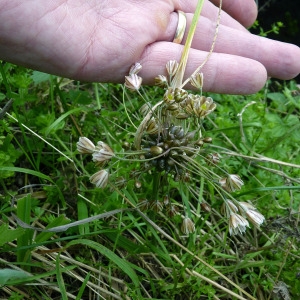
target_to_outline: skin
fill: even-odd
[[[0,59],[41,71],[83,81],[106,82],[116,82],[123,83],[131,65],[136,62],[140,62],[144,69],[139,73],[145,84],[152,84],[155,76],[165,73],[165,65],[168,60],[174,59],[180,61],[183,45],[172,43],[177,25],[178,17],[175,10],[181,10],[186,13],[188,29],[197,3],[197,0],[101,0],[54,0],[50,1],[30,0],[0,0]],[[204,74],[204,90],[221,93],[244,94],[254,93],[263,87],[268,76],[283,79],[291,79],[300,72],[300,47],[252,35],[245,28],[253,23],[258,12],[254,0],[223,0],[223,8],[217,41],[214,52],[202,70]],[[187,77],[203,62],[211,46],[218,12],[218,0],[213,0],[205,2],[191,49],[186,72]]]

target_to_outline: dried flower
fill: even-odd
[[[249,227],[249,223],[248,222],[245,218],[240,215],[236,213],[231,213],[229,219],[229,231],[230,235],[234,235],[240,233],[242,234],[243,233],[246,231],[246,227]]]
[[[142,65],[139,63],[135,63],[135,64],[131,66],[129,73],[129,75],[136,74],[138,74],[142,68]]]
[[[241,179],[238,175],[232,174],[231,173],[228,177],[222,178],[219,181],[220,185],[227,191],[229,192],[233,192],[242,188],[240,187],[245,184],[243,182]]]
[[[93,161],[100,164],[106,162],[114,156],[114,153],[110,147],[105,143],[101,141],[100,140],[95,148],[95,150],[93,154],[92,153],[93,159]]]
[[[139,111],[144,118],[151,110],[152,108],[152,105],[148,102],[144,104],[140,107]]]
[[[167,207],[166,210],[166,214],[167,212],[168,216],[172,218],[173,217],[177,215],[178,214],[178,210],[177,206],[174,205],[170,203]]]
[[[206,212],[211,212],[211,206],[205,202],[201,202],[200,205],[202,210]]]
[[[141,86],[142,82],[142,78],[139,76],[133,73],[128,76],[125,76],[125,87],[133,91],[138,91]]]
[[[148,125],[146,129],[146,132],[149,134],[157,134],[159,129],[158,123],[156,121],[154,117],[152,117],[149,121]]]
[[[127,184],[127,180],[122,176],[118,177],[117,177],[114,182],[114,185],[120,189],[124,188],[124,186],[125,188]]]
[[[245,212],[245,213],[250,222],[255,226],[259,228],[261,224],[265,221],[265,217],[262,214],[255,210],[249,210]]]
[[[107,186],[109,175],[108,171],[105,169],[103,169],[94,174],[90,177],[90,182],[96,185],[96,187],[101,188],[105,188]]]
[[[238,208],[237,207],[232,201],[227,199],[226,202],[229,207],[231,212],[238,212]]]
[[[239,211],[237,206],[230,200],[228,199],[224,199],[224,202],[221,208],[221,213],[229,218],[232,213],[237,213]]]
[[[201,90],[203,86],[203,73],[198,73],[190,77],[190,82],[192,86],[196,87],[196,88]]]
[[[150,207],[153,211],[157,213],[161,211],[162,211],[163,207],[162,202],[158,200],[155,200],[151,202],[151,207]]]
[[[84,137],[80,137],[78,142],[77,143],[77,150],[82,154],[92,154],[95,150],[95,146],[88,138]]]
[[[179,65],[177,61],[173,60],[171,60],[167,62],[166,67],[168,73],[171,77],[175,75]]]
[[[166,77],[163,75],[158,75],[157,78],[156,76],[154,80],[155,84],[156,85],[162,87],[163,87],[163,88],[168,86],[168,82]]]
[[[195,226],[193,222],[189,217],[185,217],[183,220],[182,226],[181,227],[181,231],[186,235],[187,235],[194,232],[195,230]]]
[[[148,199],[140,199],[138,203],[138,207],[141,211],[145,211],[149,209],[150,205],[150,203]]]

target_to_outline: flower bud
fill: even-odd
[[[136,74],[138,74],[142,68],[142,65],[139,63],[135,63],[135,64],[131,66],[129,73],[129,75]]]
[[[133,91],[138,91],[141,86],[142,82],[142,78],[139,76],[135,74],[132,74],[128,76],[125,76],[125,87]]]
[[[90,177],[90,182],[96,185],[96,187],[101,188],[105,188],[108,182],[109,174],[107,170],[103,169],[94,174]]]
[[[166,67],[167,71],[170,76],[174,76],[175,75],[179,65],[177,61],[173,60],[171,60],[167,62]]]
[[[203,73],[198,73],[190,77],[190,81],[191,85],[197,88],[197,89],[202,90],[203,84]]]
[[[183,220],[182,226],[181,227],[181,231],[186,235],[187,235],[194,232],[195,230],[195,226],[191,219],[187,217],[186,216]]]
[[[154,81],[155,85],[162,87],[164,87],[168,86],[167,78],[163,75],[157,75],[159,76],[155,77]]]
[[[241,188],[244,184],[240,177],[239,176],[234,174],[231,174],[227,176],[229,177],[221,178],[219,181],[220,185],[227,191],[229,192],[233,192],[237,190],[241,189]]]
[[[80,137],[78,142],[77,143],[77,149],[79,153],[84,154],[92,154],[95,150],[95,146],[88,138],[84,137]]]
[[[249,227],[249,223],[248,222],[245,218],[240,215],[232,212],[229,218],[229,231],[230,235],[235,235],[239,233],[241,234],[245,232],[246,231],[246,227]]]

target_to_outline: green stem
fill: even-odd
[[[182,88],[182,83],[187,63],[189,51],[191,47],[192,42],[197,26],[198,21],[203,7],[204,1],[205,0],[199,0],[196,8],[188,34],[187,39],[185,43],[183,51],[178,69],[171,83],[171,87],[174,88],[179,87],[177,88]]]
[[[12,98],[12,94],[9,83],[8,82],[3,66],[4,62],[1,62],[0,65],[0,73],[2,77],[2,79],[6,89],[7,95],[8,98]]]
[[[160,173],[156,172],[155,171],[153,178],[152,184],[153,194],[153,200],[157,200],[158,199],[159,189],[159,185],[161,177]]]

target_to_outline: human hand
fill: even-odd
[[[181,10],[186,13],[188,29],[198,0],[183,1],[177,0],[155,0],[151,1],[133,0],[113,0],[109,1],[89,0],[75,0],[71,1],[61,0],[44,1],[32,0],[23,1],[17,0],[0,0],[0,18],[1,22],[0,41],[0,58],[23,66],[62,76],[85,81],[112,82],[124,82],[124,77],[133,63],[140,62],[144,69],[139,73],[145,84],[152,84],[156,75],[165,74],[165,65],[168,60],[180,60],[183,46],[172,42],[177,25],[178,16],[175,10]],[[242,25],[249,26],[256,18],[256,7],[253,0],[224,0],[223,9],[228,13],[222,12],[221,23],[214,52],[202,70],[204,74],[204,90],[225,93],[252,93],[262,88],[268,76],[284,79],[291,79],[300,72],[300,50],[297,46],[270,40],[250,34]],[[218,8],[212,4],[218,0],[205,1],[189,57],[186,75],[190,75],[204,60],[211,46],[215,30]]]

